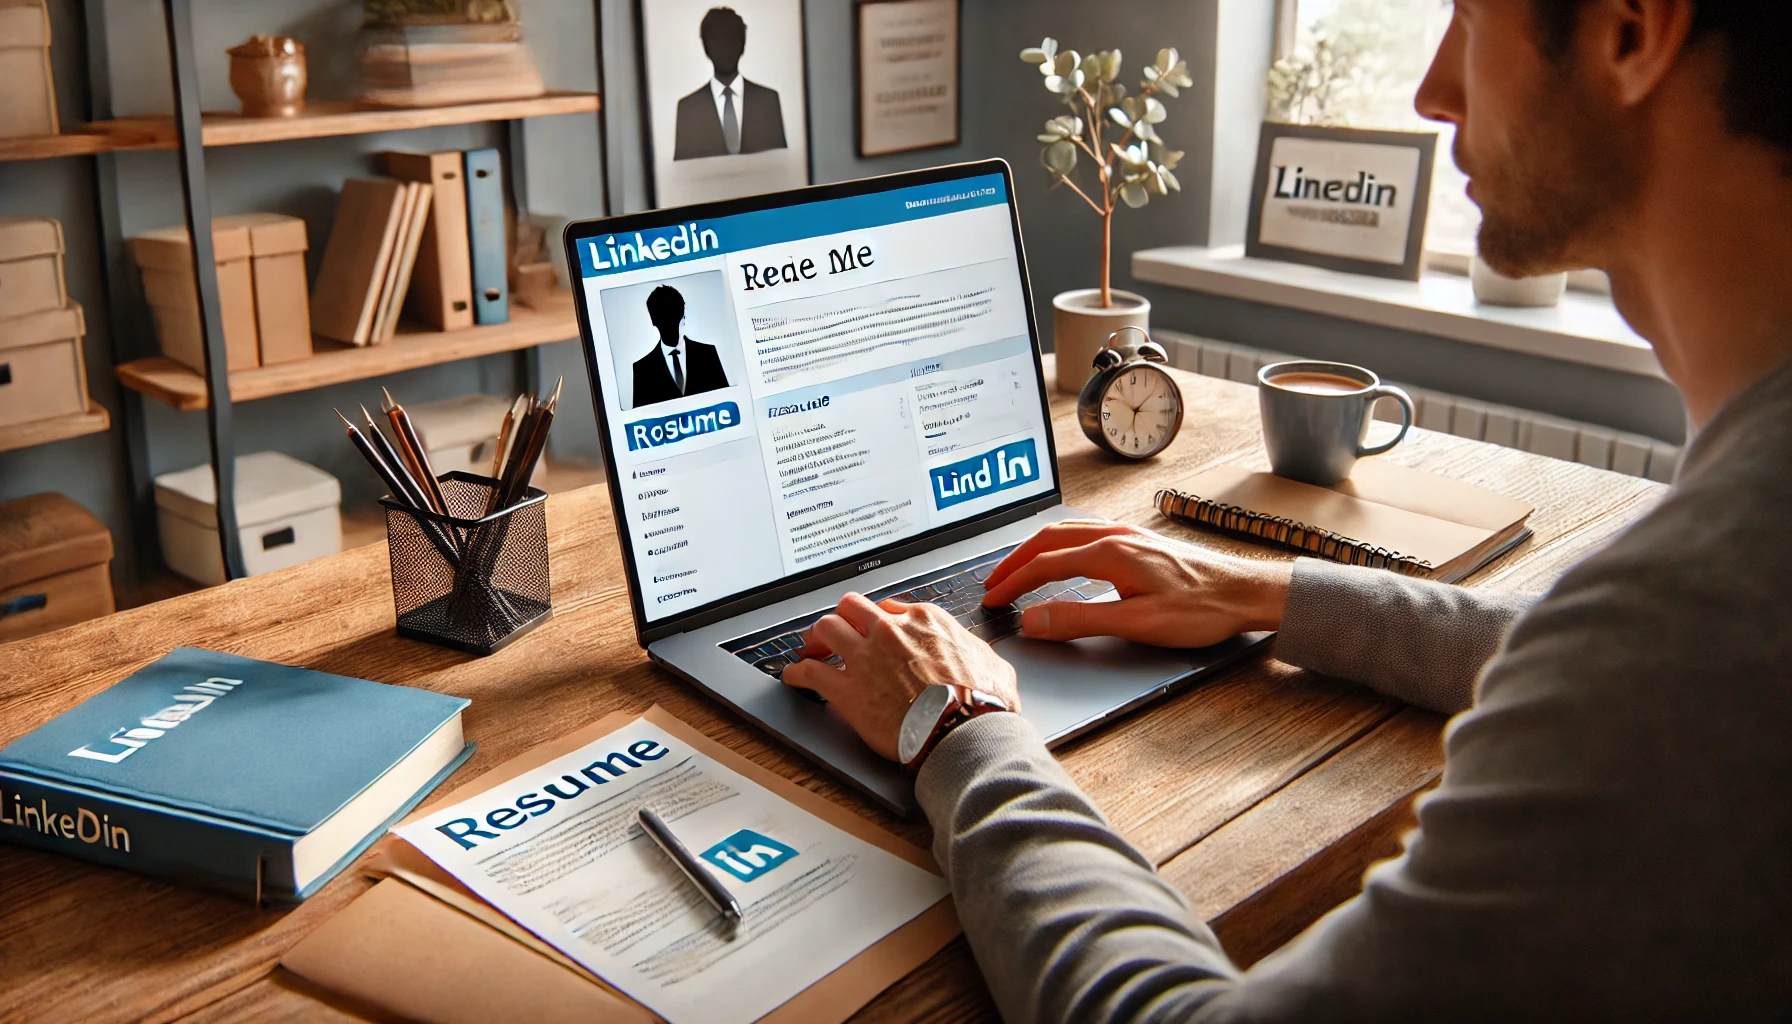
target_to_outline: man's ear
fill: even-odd
[[[1572,48],[1576,63],[1610,82],[1613,100],[1620,106],[1633,107],[1645,101],[1677,65],[1687,44],[1694,13],[1694,0],[1597,0],[1584,6]]]

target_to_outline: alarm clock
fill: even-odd
[[[1162,365],[1168,363],[1166,352],[1140,328],[1128,326],[1112,334],[1092,361],[1096,372],[1085,384],[1078,398],[1078,418],[1083,431],[1099,448],[1136,461],[1151,458],[1169,446],[1182,424],[1184,412],[1180,389]],[[1128,331],[1137,332],[1141,340],[1128,344],[1115,344]]]

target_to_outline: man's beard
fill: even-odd
[[[1477,247],[1485,264],[1508,277],[1526,277],[1592,266],[1597,260],[1589,244],[1615,211],[1626,203],[1636,186],[1635,164],[1628,156],[1637,149],[1634,140],[1614,118],[1589,110],[1577,97],[1569,73],[1554,75],[1534,95],[1520,127],[1509,136],[1510,150],[1488,166],[1472,169],[1482,214]]]

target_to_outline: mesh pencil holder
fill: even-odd
[[[544,492],[530,487],[518,505],[486,515],[485,510],[498,481],[464,472],[449,472],[438,479],[450,516],[417,509],[389,497],[380,499],[386,513],[393,594],[399,635],[481,655],[492,654],[552,616]]]

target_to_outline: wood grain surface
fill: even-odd
[[[440,331],[412,322],[402,322],[393,338],[379,345],[353,346],[316,336],[311,358],[230,372],[229,378],[232,401],[242,402],[345,382],[380,377],[412,369],[579,337],[571,294],[557,291],[536,310],[514,302],[507,323]],[[208,401],[204,378],[190,368],[165,357],[152,356],[117,365],[116,378],[124,386],[183,410],[205,409]]]
[[[457,778],[466,779],[612,710],[641,710],[656,702],[750,759],[925,845],[926,825],[893,818],[723,708],[654,668],[636,646],[607,494],[594,486],[550,498],[549,519],[555,617],[526,639],[484,660],[396,637],[383,543],[260,577],[205,590],[0,648],[0,743],[7,743],[182,643],[470,697],[464,727],[480,750]],[[1440,768],[1439,719],[1358,687],[1260,657],[1199,687],[1142,710],[1059,751],[1060,759],[1128,837],[1154,858],[1242,960],[1255,960],[1357,890],[1364,866],[1397,851],[1412,795],[1434,781]],[[353,867],[297,909],[257,910],[236,900],[32,850],[0,846],[0,1020],[349,1020],[356,1016],[273,968],[283,950],[370,885]],[[1536,504],[1535,536],[1465,585],[1542,589],[1575,559],[1647,510],[1663,488],[1646,481],[1416,429],[1390,460],[1482,484]],[[1073,398],[1054,395],[1053,418],[1066,501],[1091,513],[1145,524],[1198,543],[1263,559],[1286,556],[1159,520],[1150,507],[1152,493],[1222,461],[1261,463],[1255,396],[1247,386],[1175,371],[1189,413],[1181,435],[1164,455],[1146,464],[1123,463],[1095,452],[1075,424]],[[995,1014],[961,938],[861,1011],[863,1021],[991,1021]]]
[[[85,412],[8,426],[0,428],[0,451],[15,450],[88,434],[106,431],[111,426],[107,409],[89,399]]]

